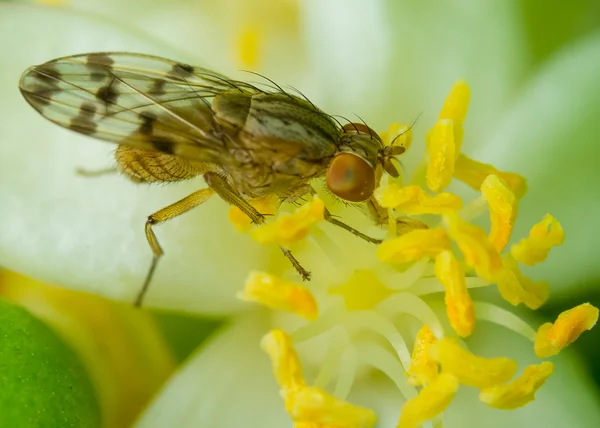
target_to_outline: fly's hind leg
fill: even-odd
[[[206,188],[197,191],[178,201],[150,215],[145,224],[145,235],[153,253],[153,258],[148,272],[143,285],[137,296],[135,302],[135,306],[140,306],[147,291],[157,265],[160,258],[164,253],[152,228],[157,225],[185,213],[203,203],[207,200],[214,194],[214,190],[210,188]]]
[[[264,215],[260,213],[232,188],[226,180],[218,174],[214,172],[206,172],[204,176],[206,183],[224,200],[230,204],[238,207],[243,212],[256,224],[262,224],[266,221]],[[303,280],[310,280],[310,272],[303,268],[297,259],[293,255],[290,250],[281,246],[280,247],[284,255],[292,264]]]

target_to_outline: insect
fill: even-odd
[[[20,91],[28,103],[48,120],[78,133],[118,144],[115,155],[118,170],[134,182],[177,182],[202,175],[208,186],[150,215],[145,224],[145,233],[153,254],[152,263],[135,303],[140,306],[163,251],[153,230],[154,226],[180,215],[203,203],[215,193],[228,203],[237,206],[256,224],[264,223],[264,217],[248,202],[275,194],[286,201],[314,193],[310,181],[316,178],[325,178],[328,190],[342,200],[352,203],[366,202],[375,215],[381,215],[372,194],[383,170],[394,176],[399,175],[391,159],[405,151],[403,146],[384,146],[379,136],[364,123],[350,123],[344,125],[318,108],[306,98],[288,93],[269,80],[272,85],[264,89],[249,83],[231,79],[206,69],[143,54],[116,52],[97,52],[60,58],[26,69],[20,80]],[[381,242],[354,229],[334,217],[326,210],[324,219],[370,242]],[[287,248],[281,248],[284,253],[304,280],[308,280],[310,275]]]

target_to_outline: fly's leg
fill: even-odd
[[[143,285],[137,296],[135,302],[135,306],[140,306],[147,291],[157,265],[159,260],[164,253],[152,228],[154,226],[176,217],[200,205],[210,198],[215,192],[210,188],[206,188],[197,191],[178,201],[150,215],[145,224],[145,235],[153,253],[153,258],[148,272]]]
[[[340,227],[358,237],[370,243],[379,244],[383,242],[383,240],[370,237],[355,229],[332,216],[332,215],[326,207],[324,213],[324,219],[330,223],[339,227]]]
[[[205,182],[224,200],[230,204],[238,207],[243,212],[256,224],[263,224],[265,221],[264,215],[260,213],[242,197],[229,185],[225,179],[215,172],[208,172],[204,174]],[[280,248],[285,256],[291,263],[300,275],[303,280],[310,280],[310,272],[303,268],[297,259],[293,255],[290,250],[284,247],[280,246]]]
[[[102,176],[117,173],[119,168],[115,167],[108,167],[102,169],[90,170],[82,168],[77,168],[76,170],[76,174],[84,177],[88,177],[90,178]]]
[[[373,238],[357,230],[343,222],[334,217],[326,207],[324,213],[324,219],[328,222],[347,231],[360,238],[370,243],[379,244],[383,242],[383,241],[379,239]],[[306,185],[306,193],[314,195],[316,194],[315,190],[309,185]]]
[[[429,227],[424,222],[410,217],[403,216],[395,219],[396,236],[403,235],[415,229],[426,229]],[[388,210],[379,205],[373,196],[367,201],[367,207],[371,215],[379,226],[387,226],[389,223],[389,217]]]

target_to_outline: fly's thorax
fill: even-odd
[[[339,131],[334,121],[315,106],[304,100],[289,94],[276,93],[272,94],[255,94],[252,98],[250,107],[243,131],[248,140],[277,142],[289,147],[296,147],[296,151],[293,155],[309,161],[317,161],[332,156],[336,151],[336,144],[339,137]]]
[[[231,90],[217,95],[212,102],[212,109],[216,122],[222,127],[230,131],[239,132],[245,125],[251,103],[252,93],[236,90]]]

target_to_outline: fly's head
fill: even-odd
[[[377,133],[364,124],[360,123],[350,123],[343,126],[340,138],[340,151],[332,160],[327,170],[326,179],[328,189],[336,196],[348,202],[363,202],[371,197],[377,184],[376,175],[376,169],[379,164],[389,174],[394,177],[398,177],[398,171],[392,162],[394,157],[404,152],[405,148],[401,146],[385,146]]]

